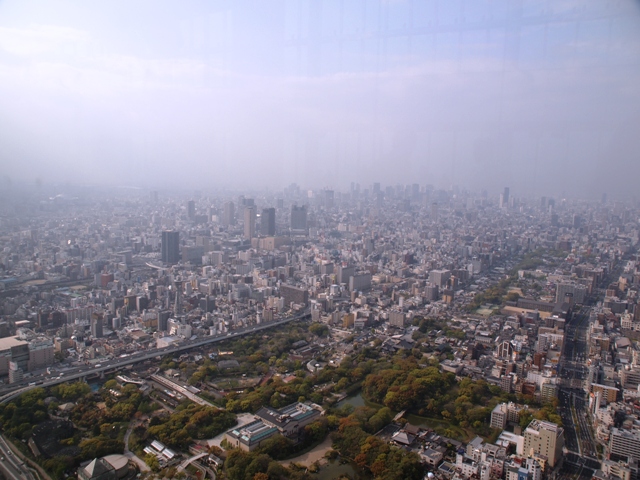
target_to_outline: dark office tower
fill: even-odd
[[[255,230],[256,210],[254,206],[245,206],[244,213],[244,236],[247,240],[255,237]]]
[[[233,202],[229,201],[224,204],[222,223],[225,226],[235,225],[235,206]]]
[[[334,204],[334,191],[332,190],[326,190],[324,191],[325,203],[325,207],[328,208],[333,208]]]
[[[194,220],[195,218],[195,201],[191,200],[187,202],[187,215],[190,220]]]
[[[171,315],[171,312],[167,310],[164,310],[159,312],[158,317],[158,331],[168,331],[168,321]]]
[[[180,259],[179,250],[179,232],[175,231],[163,231],[162,233],[161,258],[163,263],[170,263],[168,264],[178,263]]]
[[[299,207],[294,204],[291,210],[291,230],[295,232],[307,232],[307,209],[304,205]]]
[[[500,208],[508,208],[509,202],[509,197],[510,193],[509,191],[509,187],[505,187],[503,192],[500,196]]]
[[[91,320],[91,333],[94,338],[103,338],[103,318],[101,314],[93,314]]]
[[[157,203],[158,201],[158,192],[156,191],[151,191],[150,194],[150,199],[152,203]]]
[[[607,194],[605,193],[603,193],[601,199],[601,204],[604,205],[607,203]]]
[[[373,187],[374,199],[376,195],[381,192],[381,187],[379,182],[377,182],[373,184]]]
[[[275,213],[275,208],[266,208],[262,210],[261,218],[261,222],[260,226],[261,234],[267,236],[274,236],[276,228]]]
[[[284,208],[284,199],[280,198],[278,199],[277,200],[277,208],[280,209]]]

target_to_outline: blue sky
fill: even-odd
[[[125,183],[154,188],[172,186],[201,188],[211,186],[279,188],[293,181],[309,187],[343,187],[351,182],[392,184],[417,183],[499,191],[505,184],[522,195],[632,195],[640,172],[640,138],[640,7],[638,1],[508,0],[402,0],[123,2],[5,1],[0,1],[0,174],[16,180],[118,184]]]

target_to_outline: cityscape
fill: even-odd
[[[0,480],[640,480],[640,56],[640,2],[636,0],[248,0],[136,1],[2,0],[0,4]]]
[[[280,192],[170,194],[140,190],[124,196],[70,186],[65,194],[49,195],[53,187],[32,187],[4,205],[1,227],[0,416],[4,433],[0,469],[7,478],[61,478],[120,478],[142,476],[250,478],[246,466],[262,454],[264,474],[276,460],[279,478],[335,478],[339,475],[452,479],[631,478],[636,474],[640,434],[635,427],[640,381],[636,339],[639,323],[638,205],[602,199],[597,203],[548,197],[527,200],[506,187],[498,194],[436,189],[429,185],[352,184],[349,191],[307,190],[293,183]],[[358,434],[369,449],[403,453],[395,472],[359,450]],[[200,417],[201,425],[187,426],[189,416]]]

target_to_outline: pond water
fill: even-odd
[[[342,463],[338,459],[334,460],[330,460],[328,464],[322,466],[317,474],[312,477],[317,480],[333,480],[339,478],[343,475],[354,480],[364,480],[366,477],[358,475],[357,471],[353,465],[349,463]]]
[[[365,406],[365,401],[363,397],[361,392],[357,394],[347,397],[339,402],[338,402],[337,406],[340,407],[345,406],[343,405],[349,404],[353,406],[354,408],[357,407]]]
[[[91,389],[92,392],[96,392],[100,389],[101,385],[102,384],[96,383],[90,383],[89,385]]]

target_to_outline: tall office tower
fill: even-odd
[[[509,187],[505,187],[503,192],[500,196],[500,208],[508,208],[509,202],[509,197],[510,193],[509,191]]]
[[[195,201],[191,200],[190,199],[187,203],[187,215],[190,220],[196,219],[195,218]]]
[[[381,192],[381,186],[379,182],[375,182],[373,185],[373,191],[374,197],[379,193]]]
[[[158,202],[158,192],[156,191],[151,191],[150,194],[150,199],[153,204],[154,202],[154,204]]]
[[[333,208],[335,195],[333,190],[325,190],[324,193],[324,199],[325,207],[328,208]]]
[[[302,231],[306,233],[307,229],[307,209],[304,205],[299,207],[294,204],[291,209],[291,230],[294,231],[300,232]]]
[[[224,204],[224,208],[223,212],[222,223],[224,226],[235,225],[235,206],[233,202],[229,201]]]
[[[91,333],[94,338],[103,338],[103,318],[101,314],[93,314],[91,320]]]
[[[256,210],[254,206],[245,206],[244,213],[244,238],[249,239],[255,237],[255,216]]]
[[[171,312],[167,310],[163,310],[158,313],[158,331],[168,331],[168,321],[171,315]]]
[[[179,232],[175,231],[162,231],[162,238],[161,250],[162,254],[161,257],[163,263],[175,263],[179,262],[180,258],[179,251]]]
[[[543,455],[548,459],[548,463],[551,468],[555,467],[557,463],[561,458],[564,445],[564,430],[555,423],[533,419],[524,432],[524,454],[528,456],[533,456],[534,454]]]
[[[262,210],[261,219],[261,234],[267,236],[274,236],[276,229],[275,212],[275,208],[267,208]]]

